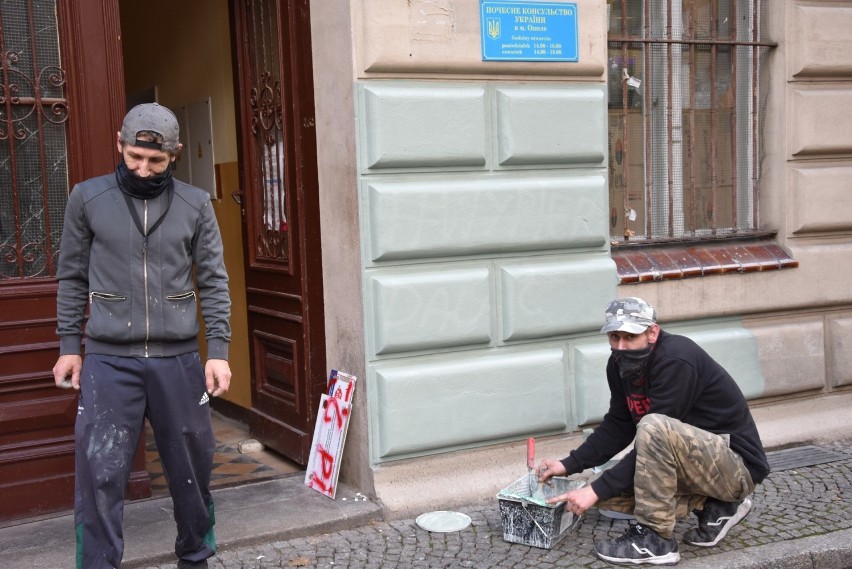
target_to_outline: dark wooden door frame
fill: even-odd
[[[58,355],[59,342],[56,336],[56,281],[52,278],[25,278],[0,282],[0,335],[4,340],[0,346],[0,493],[3,497],[3,506],[0,510],[0,523],[67,510],[72,507],[74,494],[74,424],[76,417],[77,393],[55,388],[51,370]],[[56,3],[67,111],[66,132],[69,190],[76,182],[114,170],[116,161],[115,135],[124,113],[124,86],[118,0],[77,0],[71,3],[61,0]],[[128,495],[130,499],[150,496],[150,480],[145,470],[144,453],[138,452],[134,461]]]
[[[318,402],[326,384],[324,320],[320,228],[309,4],[307,0],[265,0],[265,7],[275,6],[275,13],[265,13],[273,19],[280,49],[279,68],[281,82],[273,106],[280,105],[280,128],[284,138],[284,185],[287,208],[286,253],[279,261],[255,258],[258,245],[258,222],[262,187],[258,167],[258,145],[252,131],[259,118],[256,99],[253,110],[251,88],[258,86],[249,62],[254,36],[250,33],[248,13],[260,0],[229,0],[232,37],[236,111],[245,255],[252,394],[250,429],[254,436],[275,450],[303,465],[307,463]]]

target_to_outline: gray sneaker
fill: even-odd
[[[689,544],[702,547],[710,547],[715,545],[724,538],[730,529],[747,516],[751,509],[753,503],[747,497],[740,502],[723,502],[709,497],[705,503],[703,510],[694,510],[699,522],[698,527],[688,530],[684,535],[684,541]]]
[[[610,563],[634,565],[640,564],[669,565],[676,564],[680,559],[676,539],[665,539],[654,531],[638,523],[631,523],[623,535],[608,541],[595,543],[595,552],[598,557]]]

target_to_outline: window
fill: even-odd
[[[761,82],[762,61],[772,44],[760,40],[760,0],[608,0],[608,76],[610,234],[614,245],[688,241],[748,236],[758,234],[761,112],[766,94]]]
[[[69,107],[64,96],[65,73],[61,66],[56,7],[56,1],[21,0],[0,3],[0,125],[0,282],[17,279],[54,276],[68,189],[68,180],[65,125]]]

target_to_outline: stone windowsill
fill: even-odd
[[[612,257],[616,264],[620,284],[634,284],[733,273],[749,273],[798,267],[798,261],[792,259],[786,251],[772,239],[760,239],[749,241],[723,241],[711,243],[704,243],[628,246],[613,246],[611,252]]]

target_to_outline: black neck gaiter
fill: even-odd
[[[119,163],[116,169],[116,178],[120,189],[126,194],[138,199],[151,199],[155,198],[173,186],[173,182],[171,166],[167,167],[165,171],[159,174],[143,178],[130,171],[122,159]]]
[[[647,362],[653,350],[653,344],[650,344],[644,348],[633,350],[626,350],[612,349],[612,353],[618,366],[621,377],[626,380],[637,380],[644,373]]]

